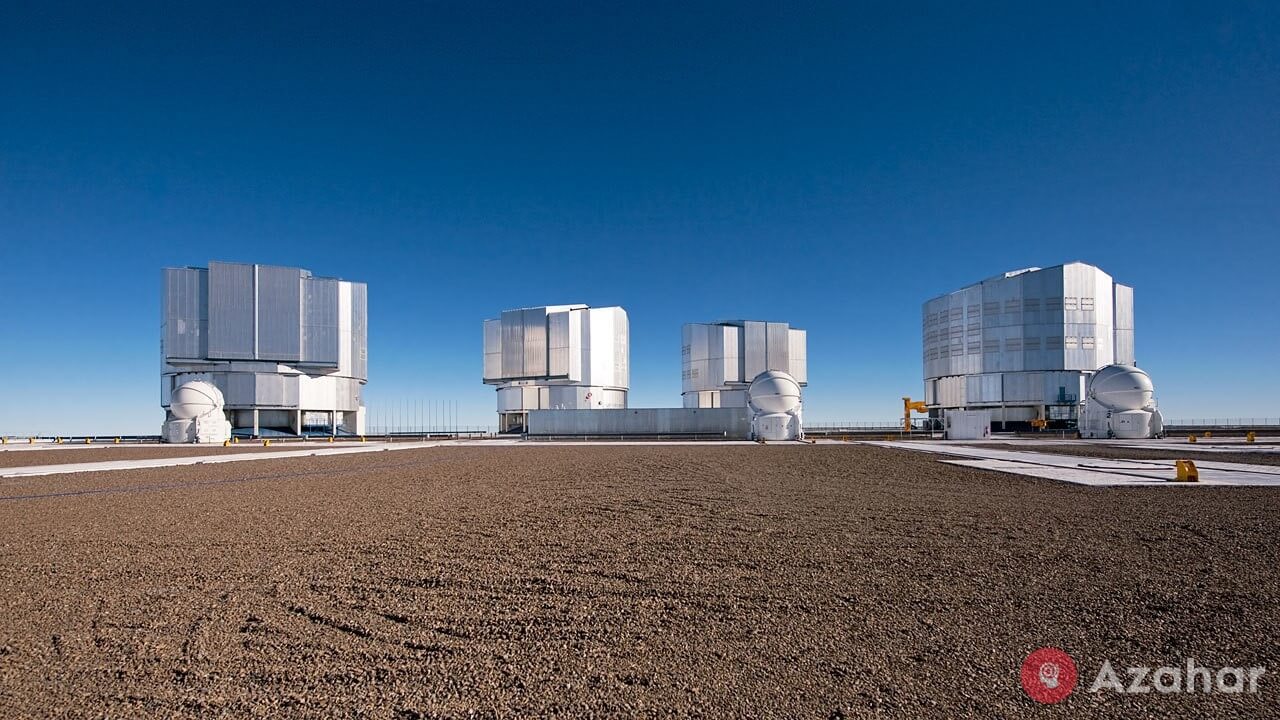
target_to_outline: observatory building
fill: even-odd
[[[682,398],[684,408],[719,408],[742,407],[751,409],[753,436],[765,440],[798,439],[803,436],[801,414],[801,389],[807,385],[807,331],[789,327],[787,323],[755,321],[734,321],[717,323],[684,325],[682,351]]]
[[[499,318],[484,320],[484,354],[483,383],[496,386],[499,432],[518,432],[526,430],[529,412],[535,410],[590,410],[626,408],[629,383],[629,329],[627,313],[620,307],[591,308],[585,305],[576,304],[519,309],[503,312]]]
[[[210,262],[208,268],[168,268],[163,271],[162,346],[162,405],[168,413],[161,434],[167,442],[215,442],[224,439],[215,429],[222,420],[228,422],[236,434],[301,434],[308,432],[363,434],[365,418],[360,396],[367,379],[367,293],[366,284],[312,276],[306,269],[262,265]]]
[[[1001,429],[1028,426],[1032,421],[1043,420],[1051,427],[1068,427],[1077,422],[1089,377],[1107,365],[1134,365],[1133,291],[1098,268],[1078,261],[1045,269],[1031,268],[1009,272],[930,300],[923,304],[922,328],[925,402],[933,419],[950,410],[988,410]]]

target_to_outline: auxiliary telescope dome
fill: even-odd
[[[801,402],[801,387],[790,374],[779,371],[767,371],[758,375],[751,383],[748,390],[748,402],[752,409],[759,413],[789,413],[799,407]]]
[[[1123,412],[1143,409],[1151,405],[1154,393],[1153,382],[1146,372],[1134,366],[1117,364],[1104,367],[1091,378],[1088,388],[1088,397],[1109,410]]]
[[[175,389],[171,396],[170,411],[176,418],[186,420],[192,419],[213,411],[220,411],[224,405],[224,397],[220,390],[211,383],[203,381],[191,381],[184,384]]]

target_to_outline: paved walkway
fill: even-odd
[[[1280,467],[1196,460],[1200,481],[1196,483],[1171,482],[1176,476],[1176,453],[1172,452],[1169,460],[1118,460],[1033,452],[969,447],[951,442],[861,441],[866,444],[882,447],[955,456],[965,459],[941,459],[943,463],[1051,479],[1092,486],[1156,486],[1179,487],[1229,486],[1280,486]]]

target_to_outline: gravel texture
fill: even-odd
[[[1261,695],[1090,694],[1086,688],[1105,658],[1117,666],[1174,664],[1187,655],[1203,665],[1268,665],[1280,676],[1279,493],[1266,488],[1124,489],[1091,488],[945,465],[924,454],[865,446],[770,446],[446,448],[0,481],[0,717],[527,717],[1273,717],[1280,713],[1280,680],[1264,675]],[[1018,671],[1027,652],[1050,644],[1074,655],[1083,683],[1060,707],[1037,706],[1020,688]]]

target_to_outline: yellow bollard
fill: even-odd
[[[1198,482],[1198,470],[1192,460],[1178,460],[1176,463],[1176,469],[1177,473],[1175,482]]]
[[[1189,436],[1188,437],[1188,442],[1191,443],[1196,443],[1197,439],[1195,435],[1191,435]]]
[[[114,444],[121,444],[121,439],[120,437],[116,437],[114,440]]]
[[[330,436],[328,439],[329,444],[334,442],[334,437]]]
[[[85,439],[85,443],[86,445],[92,443],[92,439],[87,437]]]
[[[360,436],[360,442],[366,442],[366,439],[364,435]]]
[[[263,441],[263,445],[264,447],[272,445],[270,439],[264,439]]]
[[[238,444],[239,440],[239,438],[237,437],[233,437],[232,440],[233,444]]]
[[[1254,443],[1256,439],[1255,432],[1251,431],[1246,434],[1246,439],[1245,437],[1247,443]]]
[[[1211,431],[1208,431],[1204,432],[1203,437],[1207,439],[1212,438],[1212,433]]]
[[[29,437],[28,440],[28,444],[34,444],[34,437]]]

